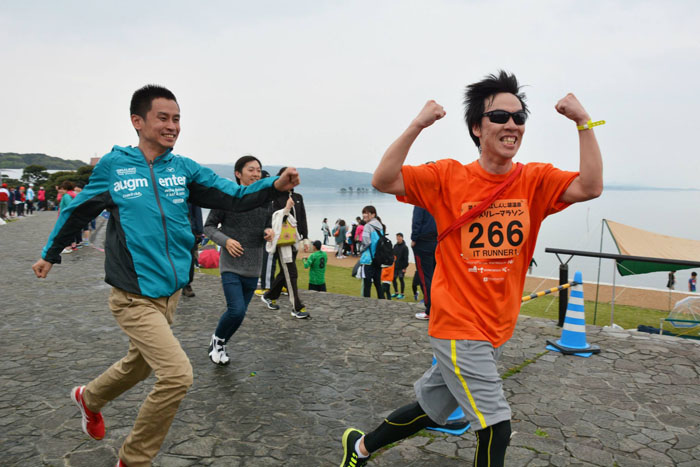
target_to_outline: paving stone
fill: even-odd
[[[219,466],[338,465],[341,454],[340,439],[347,425],[370,431],[397,407],[414,400],[412,383],[425,372],[432,355],[427,335],[427,323],[413,319],[416,308],[411,304],[301,291],[301,295],[314,319],[306,321],[292,319],[285,299],[279,312],[269,310],[255,298],[242,325],[228,348],[233,361],[228,367],[215,366],[207,359],[207,344],[225,304],[218,277],[197,274],[193,285],[197,297],[180,299],[173,330],[193,364],[194,384],[183,401],[154,465],[158,467]],[[522,316],[498,366],[501,372],[533,360],[504,381],[504,391],[512,406],[514,436],[506,458],[507,466],[567,466],[612,465],[625,466],[700,465],[700,344],[694,341],[622,331],[609,332],[587,325],[587,341],[600,345],[604,352],[587,359],[544,351],[545,340],[562,335],[552,321]],[[81,467],[113,466],[120,447],[155,380],[153,375],[103,408],[107,429],[106,439],[96,443],[81,432],[79,416],[68,396],[72,386],[90,381],[125,353],[128,341],[106,308],[110,287],[102,282],[104,253],[89,247],[64,257],[46,280],[36,280],[30,270],[55,220],[55,213],[41,213],[0,227],[0,245],[14,245],[3,251],[2,274],[22,282],[25,287],[10,287],[6,280],[0,284],[3,318],[0,324],[0,449],[3,465]],[[474,459],[475,437],[471,430],[460,437],[425,432],[374,455],[369,466],[462,466]]]

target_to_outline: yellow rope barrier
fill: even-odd
[[[545,295],[560,291],[568,288],[574,285],[578,285],[578,283],[574,281],[569,281],[568,283],[564,284],[542,291],[531,294],[527,296],[522,297],[521,302],[522,303],[529,301],[533,299],[541,297]]]

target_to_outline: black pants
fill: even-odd
[[[370,265],[364,265],[363,294],[364,297],[371,297],[371,287],[373,282],[377,293],[377,297],[380,299],[384,298],[382,289],[381,278],[381,268]]]
[[[418,288],[420,287],[422,291],[422,285],[420,282],[420,278],[418,273],[417,270],[412,280],[412,291],[415,296],[418,292]]]
[[[297,254],[297,250],[293,250],[292,262],[286,264],[289,274],[292,290],[288,290],[289,293],[293,293],[294,301],[294,307],[296,311],[300,311],[304,306],[301,302],[298,292],[298,288],[297,283],[298,273],[295,262]],[[265,293],[265,297],[269,299],[275,300],[279,299],[283,287],[287,285],[286,280],[282,266],[281,259],[277,253],[278,260],[280,265],[280,270],[270,286],[270,290]]]
[[[263,248],[263,259],[260,279],[261,289],[269,289],[274,278],[275,274],[275,265],[277,261],[277,253],[270,254]]]
[[[436,262],[434,249],[422,249],[414,248],[414,255],[416,262],[416,273],[419,277],[424,296],[424,301],[426,308],[426,314],[430,315],[431,301],[431,284]]]
[[[313,284],[309,283],[308,289],[311,290],[321,292],[326,292],[326,284]]]
[[[394,275],[393,282],[393,286],[396,293],[404,294],[405,287],[404,274],[403,270],[397,268]],[[397,279],[401,286],[399,292],[398,282],[397,284]]]

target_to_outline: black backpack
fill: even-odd
[[[392,242],[384,235],[383,231],[375,229],[380,238],[377,241],[374,254],[372,257],[372,265],[376,267],[389,267],[394,263],[394,259]]]

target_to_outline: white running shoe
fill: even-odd
[[[427,320],[429,319],[429,315],[424,312],[420,312],[415,314],[415,318],[422,320]]]
[[[212,362],[219,365],[226,365],[230,363],[230,359],[226,351],[226,346],[224,343],[224,339],[219,339],[216,335],[212,335],[209,348],[209,357]]]

